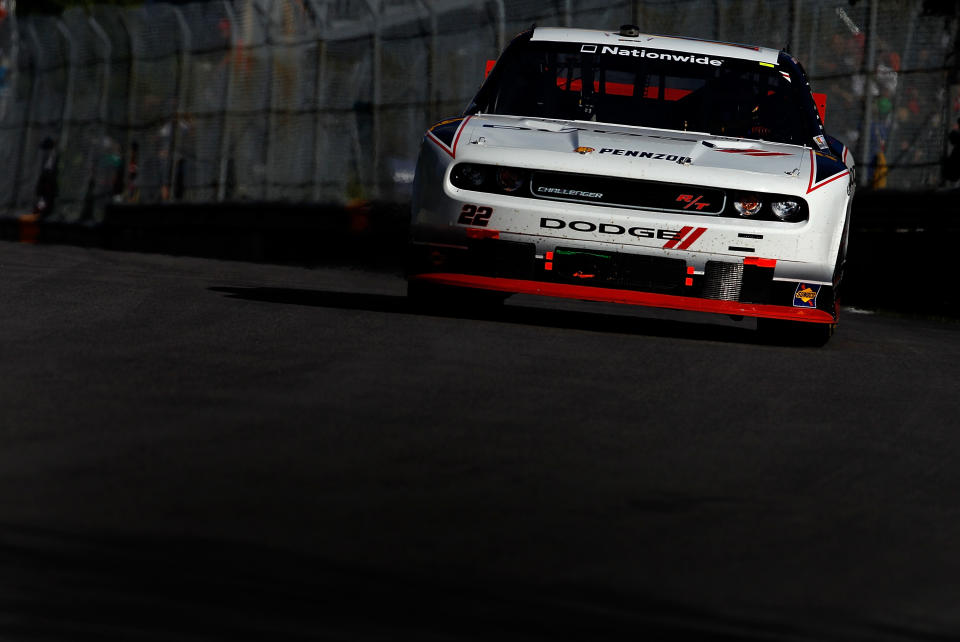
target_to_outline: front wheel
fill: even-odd
[[[817,323],[790,321],[777,319],[759,318],[757,330],[763,342],[779,345],[785,345],[815,347],[825,346],[835,332],[836,323]]]

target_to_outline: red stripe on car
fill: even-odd
[[[679,243],[690,231],[693,228],[689,226],[685,226],[678,231],[676,235],[663,246],[664,249],[671,249]]]
[[[710,299],[588,286],[450,273],[418,274],[410,278],[441,284],[505,292],[614,303],[721,314],[792,320],[820,323],[836,323],[836,316],[826,310]]]
[[[707,228],[700,227],[693,231],[678,247],[678,249],[683,250],[688,249],[703,233],[707,231]]]

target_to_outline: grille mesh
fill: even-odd
[[[743,280],[744,267],[742,263],[731,263],[715,261],[708,261],[705,268],[703,294],[705,298],[730,301],[739,301]]]

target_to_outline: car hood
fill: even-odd
[[[721,137],[700,133],[650,129],[582,121],[565,121],[505,116],[480,115],[471,117],[464,126],[456,152],[457,160],[495,161],[496,164],[639,179],[682,182],[736,188],[800,193],[807,184],[802,180],[810,170],[810,148],[753,140]]]

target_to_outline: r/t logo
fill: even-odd
[[[700,211],[706,207],[710,207],[710,203],[702,202],[703,195],[699,195],[695,197],[693,195],[685,194],[681,194],[676,199],[677,202],[683,202],[688,203],[682,207],[686,210],[695,205],[697,211]]]

